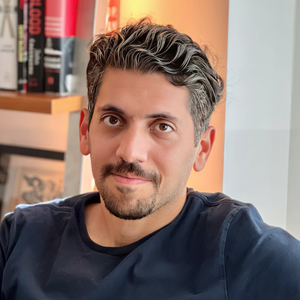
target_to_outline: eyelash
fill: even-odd
[[[102,118],[104,123],[109,126],[114,127],[118,126],[123,125],[118,117],[111,115],[107,115],[109,116],[105,116]],[[111,124],[109,121],[110,118],[112,118],[116,119],[118,123],[121,123],[119,124]]]
[[[173,129],[170,125],[163,123],[159,123],[154,126],[156,128],[162,125],[168,127],[168,130],[165,131],[158,129],[159,132],[164,132],[162,133],[166,132],[170,132],[174,130]]]
[[[123,126],[122,122],[121,122],[120,118],[117,117],[113,115],[107,115],[102,117],[103,122],[108,126],[112,127]],[[168,124],[164,123],[158,123],[151,127],[151,129],[155,129],[160,132],[163,133],[167,133],[173,131],[174,131],[173,127]],[[158,127],[162,125],[168,127],[168,129],[164,131],[165,130],[160,130]],[[111,124],[109,120],[110,120],[110,118],[117,120],[117,123],[115,124]]]

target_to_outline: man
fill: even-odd
[[[117,31],[97,37],[90,50],[90,60],[87,70],[89,106],[82,113],[80,123],[80,150],[85,155],[90,154],[93,174],[99,193],[91,193],[53,202],[18,208],[4,219],[1,229],[1,299],[202,299],[300,299],[300,243],[283,230],[265,225],[253,206],[235,201],[222,194],[203,194],[186,188],[186,183],[191,169],[201,172],[209,156],[215,136],[215,128],[209,125],[210,116],[219,100],[223,85],[221,78],[214,71],[202,50],[187,36],[178,32],[170,26],[157,26],[146,19]]]

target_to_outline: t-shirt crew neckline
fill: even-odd
[[[85,217],[84,210],[87,205],[95,203],[100,203],[99,193],[96,192],[89,196],[91,197],[87,197],[82,201],[78,201],[79,203],[75,206],[76,214],[78,222],[79,230],[81,237],[85,244],[91,249],[95,251],[114,256],[126,256],[147,240],[160,231],[164,228],[175,222],[184,212],[186,206],[187,200],[185,203],[181,211],[174,220],[165,226],[153,232],[139,240],[131,244],[125,246],[117,247],[110,247],[102,246],[96,243],[89,237],[85,223]],[[188,187],[187,192],[187,199],[189,194],[194,191]]]

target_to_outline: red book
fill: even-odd
[[[76,22],[78,0],[46,0],[45,13],[45,36],[46,42],[44,52],[45,87],[45,91],[63,94],[70,92],[71,86],[71,81],[73,65],[73,57],[75,40]]]

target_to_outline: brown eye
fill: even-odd
[[[155,126],[157,130],[159,130],[161,132],[169,132],[173,130],[172,127],[166,124],[162,123],[161,123],[159,124],[158,124]]]
[[[121,123],[119,119],[117,117],[113,116],[106,116],[103,120],[106,125],[111,126],[117,126],[121,125]]]
[[[115,117],[109,117],[109,123],[113,125],[116,125],[117,124],[119,120]]]

